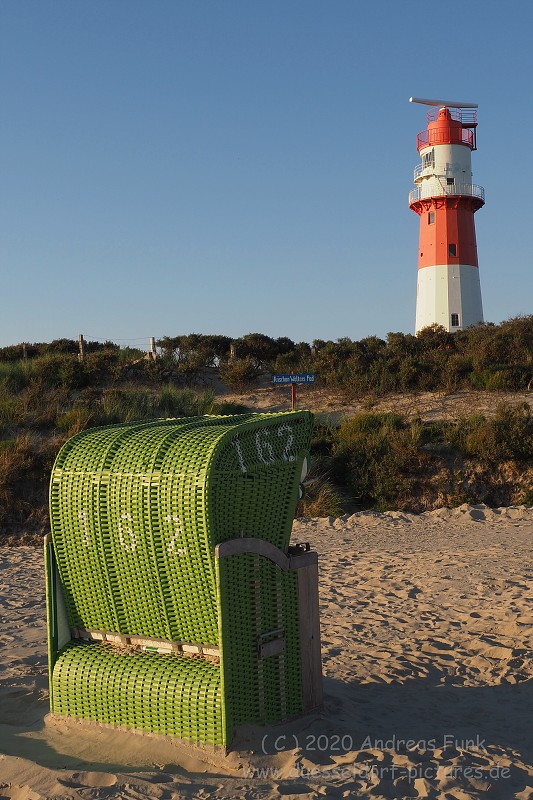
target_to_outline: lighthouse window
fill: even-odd
[[[454,184],[454,178],[447,178],[447,185],[453,186]]]
[[[451,257],[456,257],[457,255],[457,245],[454,243],[449,243],[448,246],[448,255]]]
[[[459,325],[459,315],[456,313],[452,313],[451,316],[451,327],[458,327]]]
[[[430,225],[435,223],[435,212],[431,212],[428,212],[428,224],[430,224]]]
[[[434,164],[434,151],[432,150],[431,152],[427,153],[424,154],[422,158],[423,164],[423,168],[432,167]]]

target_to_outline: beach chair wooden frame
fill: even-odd
[[[166,736],[195,743],[226,747],[240,725],[278,723],[322,705],[317,554],[302,547],[288,547],[301,476],[311,443],[312,414],[301,412],[158,420],[91,429],[77,434],[62,447],[52,471],[50,490],[51,532],[45,543],[51,713]]]

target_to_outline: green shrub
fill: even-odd
[[[88,352],[80,366],[80,371],[79,384],[85,387],[104,383],[111,377],[120,377],[120,350],[99,350],[94,352]]]
[[[62,387],[69,390],[77,388],[83,384],[83,368],[76,355],[68,354],[59,354],[50,353],[38,357],[30,361],[31,376],[32,380],[39,380],[47,387]]]
[[[0,362],[0,389],[2,393],[13,394],[20,392],[28,383],[30,372],[30,368],[27,362],[21,360],[13,362]]]
[[[243,358],[227,361],[221,364],[219,369],[221,377],[228,386],[236,391],[243,391],[250,386],[260,373],[260,368],[251,356],[247,356]]]
[[[524,460],[533,458],[533,420],[530,407],[525,403],[515,406],[500,403],[493,418],[487,418],[479,414],[460,419],[454,431],[451,431],[451,440],[466,456],[478,458],[485,463],[492,463],[509,459]]]
[[[447,360],[442,371],[442,389],[449,391],[456,391],[457,389],[469,384],[469,377],[473,368],[471,359],[455,352]]]
[[[406,425],[398,415],[386,413],[359,414],[342,425],[337,432],[333,452],[332,476],[335,483],[346,486],[354,502],[363,507],[375,507],[381,510],[404,507],[408,505],[416,474],[422,458],[419,451],[423,429],[419,422]]]
[[[361,441],[361,437],[365,437],[371,434],[401,429],[403,425],[403,421],[400,415],[388,412],[377,412],[375,413],[359,413],[341,425],[336,434],[335,438],[339,447],[351,447],[353,444]]]

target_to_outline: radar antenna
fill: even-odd
[[[410,97],[408,102],[438,107],[443,107],[462,108],[466,109],[473,108],[471,109],[478,108],[478,104],[474,103],[461,102],[442,100],[429,99]]]

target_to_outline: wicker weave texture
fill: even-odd
[[[62,652],[56,662],[53,674],[53,713],[162,734],[191,741],[217,745],[227,744],[219,666],[198,658],[167,656],[144,652],[134,654],[115,651],[113,647],[87,643],[71,643]]]
[[[263,536],[287,552],[302,462],[309,449],[312,416],[305,411],[293,414],[251,415],[151,421],[84,431],[67,442],[57,459],[52,476],[50,496],[52,535],[71,626],[215,645],[218,641],[217,592],[213,552],[216,543],[241,535]]]
[[[299,632],[297,575],[293,572],[283,572],[268,560],[257,555],[247,553],[221,559],[219,563],[221,595],[221,632],[225,691],[232,725],[274,723],[294,716],[302,711],[301,662]],[[260,647],[276,640],[283,642],[283,651],[264,658],[257,657]]]

